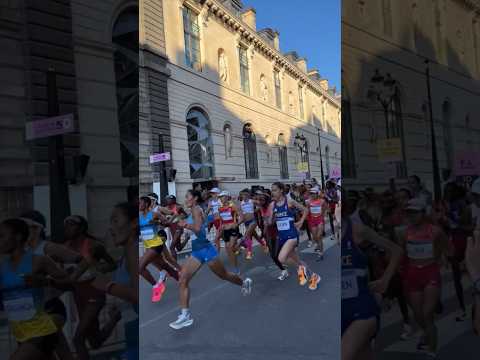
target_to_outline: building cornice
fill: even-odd
[[[325,90],[320,84],[309,78],[307,74],[302,71],[290,61],[279,51],[267,43],[261,37],[257,32],[250,28],[233,14],[226,7],[215,0],[203,0],[204,9],[201,21],[208,22],[211,15],[225,24],[230,29],[239,34],[239,38],[243,41],[253,46],[255,50],[260,52],[270,59],[274,61],[275,66],[285,69],[290,75],[299,80],[301,86],[306,86],[318,95],[326,98],[339,107],[340,105],[339,101]]]

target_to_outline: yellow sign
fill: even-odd
[[[297,164],[297,171],[300,172],[307,173],[309,171],[308,167],[308,163],[306,162],[301,162]]]
[[[382,139],[377,141],[377,149],[378,157],[379,161],[384,163],[393,162],[398,162],[403,160],[402,153],[402,147],[400,138],[391,138],[389,139]]]

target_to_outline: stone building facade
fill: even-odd
[[[446,178],[458,175],[455,170],[462,153],[480,154],[480,81],[480,2],[476,0],[437,0],[429,1],[407,0],[376,0],[372,1],[344,1],[342,15],[342,108],[343,122],[342,153],[344,184],[359,188],[370,186],[381,188],[388,186],[389,178],[396,178],[398,183],[405,182],[408,175],[417,174],[429,189],[433,191],[432,160],[429,106],[426,79],[426,58],[429,62],[431,85],[432,111],[440,172]],[[388,137],[400,138],[403,152],[398,163],[386,163],[379,161],[379,142]],[[375,97],[377,84],[373,82],[377,71],[386,81],[388,74],[394,81],[393,86],[384,91],[392,101],[387,107],[387,114]],[[391,129],[391,134],[387,134],[387,124]]]
[[[46,140],[25,141],[25,123],[48,117],[46,82],[46,71],[53,67],[57,73],[57,82],[60,114],[74,113],[76,133],[63,136],[67,166],[71,163],[72,156],[83,154],[90,157],[85,176],[70,186],[71,211],[88,217],[92,233],[104,236],[109,222],[109,214],[114,204],[127,198],[127,191],[135,188],[137,181],[138,161],[138,63],[138,1],[112,0],[97,2],[82,0],[53,1],[49,0],[39,2],[21,1],[3,1],[0,7],[0,43],[2,48],[0,69],[2,80],[0,99],[0,158],[2,173],[0,177],[0,217],[11,216],[27,208],[36,208],[49,217],[48,186],[49,182],[47,144]]]
[[[168,96],[173,167],[176,171],[175,183],[177,195],[182,196],[193,183],[201,183],[205,186],[216,185],[234,191],[254,185],[268,186],[275,181],[299,182],[306,177],[320,178],[319,136],[320,136],[325,176],[335,166],[340,166],[340,97],[316,69],[308,69],[306,60],[295,52],[285,53],[280,52],[280,35],[273,29],[256,30],[256,13],[254,9],[244,9],[240,0],[218,1],[172,0],[163,2],[166,55],[171,76],[168,80]]]

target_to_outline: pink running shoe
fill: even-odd
[[[162,282],[152,287],[152,302],[158,302],[161,300],[162,296],[166,289],[164,282]]]

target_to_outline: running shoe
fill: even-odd
[[[313,246],[313,241],[311,241],[309,240],[307,244],[308,249],[309,248]]]
[[[246,296],[251,294],[253,281],[249,278],[246,278],[243,282],[241,290],[242,294],[242,295]]]
[[[404,323],[403,326],[403,330],[401,336],[400,334],[400,339],[405,341],[410,339],[413,333],[412,327],[408,324]]]
[[[298,269],[298,277],[299,283],[302,287],[303,286],[307,283],[307,274],[305,266],[301,265],[300,265]]]
[[[466,320],[467,318],[467,316],[465,312],[464,311],[461,315],[456,317],[456,322],[462,322]]]
[[[321,278],[318,274],[314,273],[311,277],[309,281],[309,289],[313,291],[317,289],[319,284],[321,280]]]
[[[162,296],[166,289],[164,282],[162,282],[152,287],[152,302],[158,302],[161,300]]]
[[[190,313],[186,314],[180,314],[175,322],[170,323],[169,326],[174,329],[177,330],[181,329],[182,328],[187,327],[192,325],[194,321]]]
[[[251,251],[247,251],[247,253],[245,259],[247,260],[251,260],[253,257],[253,255]]]
[[[437,354],[434,352],[427,351],[429,352],[425,352],[425,356],[426,355],[428,359],[437,359]]]
[[[263,244],[262,247],[265,254],[269,254],[269,249],[267,245],[265,244]]]
[[[427,346],[426,342],[425,335],[422,335],[419,340],[418,344],[417,345],[417,350],[420,351],[425,351],[427,350]]]
[[[282,270],[281,273],[277,279],[281,281],[286,280],[284,279],[288,278],[289,274],[288,270],[284,269],[286,270]]]

